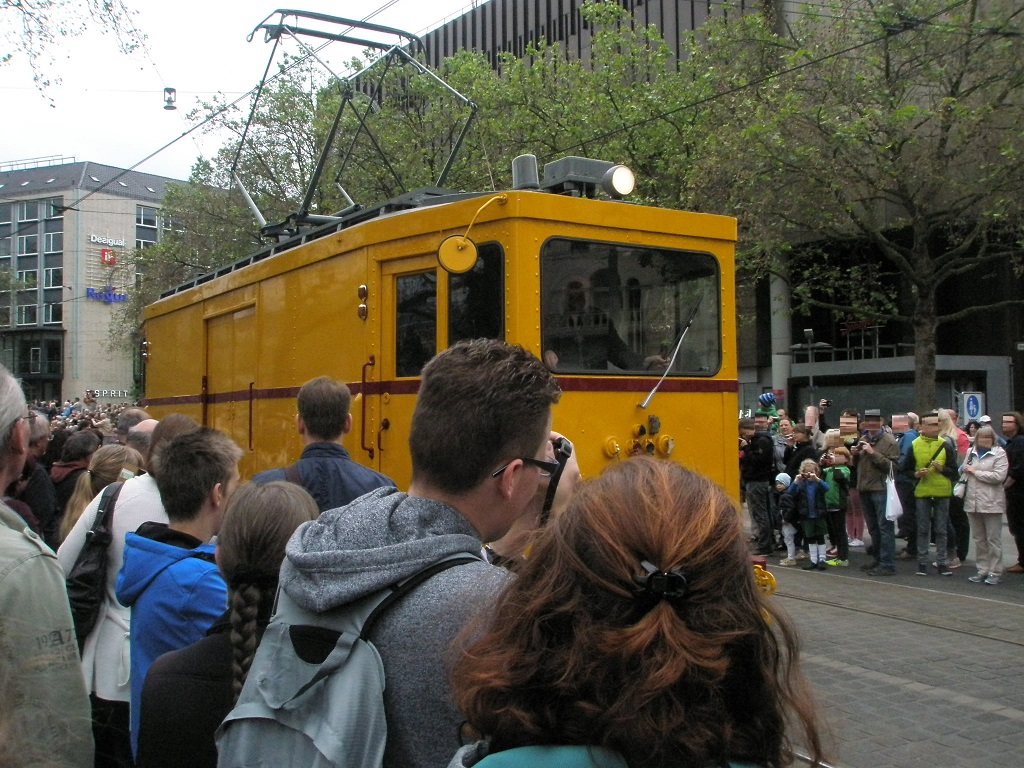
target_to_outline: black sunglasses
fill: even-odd
[[[523,457],[519,459],[525,464],[538,467],[541,471],[541,477],[550,477],[560,466],[559,462],[555,460],[541,460],[530,457]],[[512,462],[510,461],[492,473],[491,477],[496,478],[500,476]]]

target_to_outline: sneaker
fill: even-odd
[[[779,566],[788,567],[797,566],[797,561],[792,558],[786,558],[781,560],[780,560],[778,564]]]
[[[871,576],[879,576],[890,577],[896,575],[896,568],[887,568],[879,566],[867,571],[867,574]]]
[[[848,541],[848,546],[853,547],[864,547],[864,542],[860,539],[855,538]],[[1024,570],[1021,571],[1024,572]]]
[[[870,571],[876,569],[879,565],[879,561],[873,560],[860,566],[860,571]]]
[[[796,560],[807,560],[809,557],[808,553],[803,550],[798,550],[796,554]]]
[[[952,576],[952,570],[944,564],[937,565],[938,573],[941,576]]]
[[[905,549],[898,554],[897,557],[898,560],[908,561],[917,559],[916,553],[912,553]]]
[[[987,580],[988,574],[980,573],[973,576],[968,577],[968,581],[975,583],[981,583]]]
[[[849,561],[844,559],[840,559],[837,557],[826,561],[826,565],[834,567],[848,567]]]
[[[992,585],[998,585],[1001,581],[1001,577],[995,574],[990,574],[984,581],[985,584]]]
[[[817,562],[810,562],[802,567],[803,570],[809,571],[813,570],[817,570]]]
[[[827,570],[827,566],[825,561],[823,561],[819,560],[817,564],[817,570],[821,571],[825,571]]]
[[[1024,565],[1017,563],[1005,569],[1005,573],[1020,574],[1024,574]]]
[[[826,556],[830,558],[835,558],[838,554],[838,547],[831,547],[826,552]]]
[[[919,564],[917,569],[916,574],[920,576],[928,576],[928,566],[925,564]]]
[[[950,569],[960,568],[962,565],[961,559],[954,557],[946,562],[946,567]],[[937,568],[940,566],[937,562],[933,561],[932,565]]]

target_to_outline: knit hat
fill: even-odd
[[[781,484],[788,488],[791,484],[792,481],[790,476],[784,472],[780,472],[775,478],[775,484]]]
[[[760,405],[764,408],[769,408],[774,405],[776,401],[773,392],[765,392],[758,397],[758,401]]]

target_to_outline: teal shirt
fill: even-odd
[[[621,755],[609,749],[591,745],[562,745],[558,746],[531,746],[515,748],[491,754],[475,763],[457,761],[458,755],[449,768],[467,766],[471,765],[475,768],[628,768],[627,763]],[[752,764],[731,762],[729,768],[760,768]]]

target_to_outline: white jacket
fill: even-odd
[[[130,696],[129,674],[130,670],[129,634],[130,626],[130,609],[118,603],[114,592],[117,575],[121,568],[126,534],[134,531],[145,522],[168,522],[153,475],[146,474],[127,480],[115,503],[112,525],[112,540],[108,552],[108,564],[105,600],[99,621],[85,642],[82,654],[82,666],[87,688],[100,698],[109,701],[128,701]],[[86,508],[58,551],[58,558],[65,574],[70,572],[84,544],[87,533],[94,523],[99,501],[99,494]]]
[[[1005,512],[1006,504],[1003,483],[1007,476],[1009,464],[1005,449],[995,446],[982,456],[977,455],[975,447],[969,450],[965,461],[959,469],[966,481],[967,490],[964,499],[964,510],[969,513],[984,513],[1001,514]],[[974,470],[973,474],[962,473],[969,460]]]

